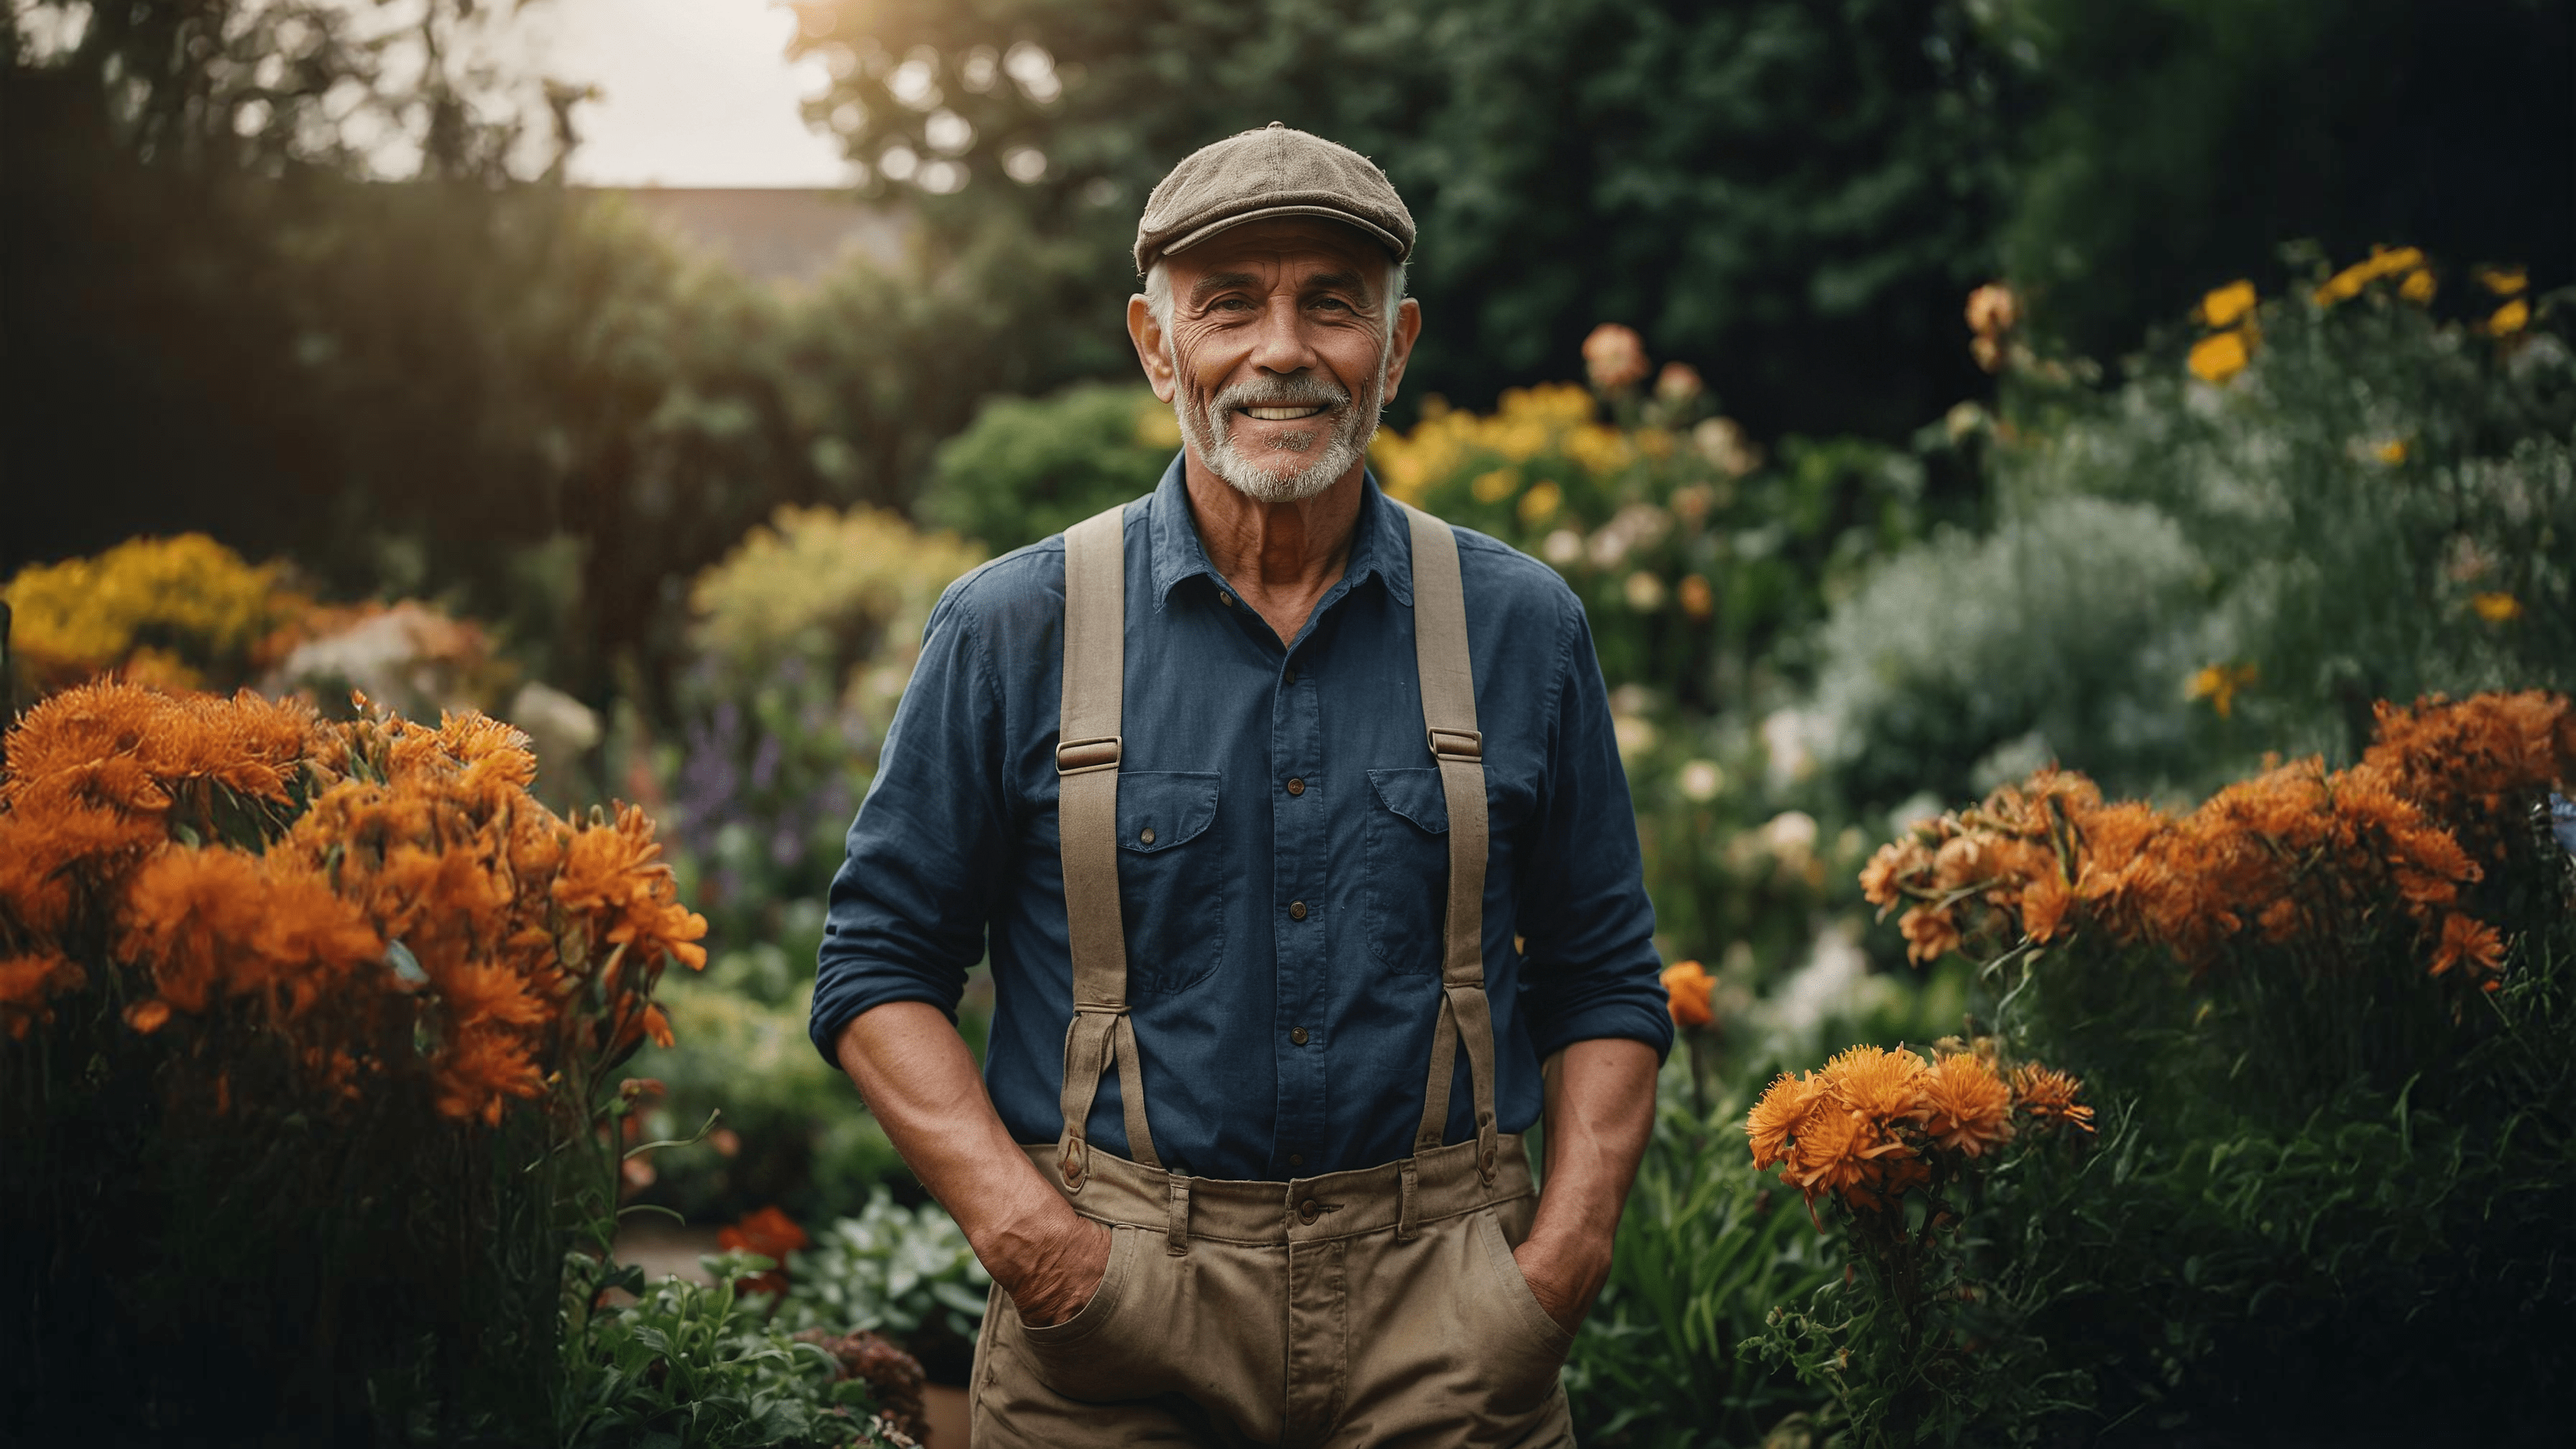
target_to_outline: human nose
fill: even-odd
[[[1294,296],[1283,295],[1272,299],[1264,312],[1249,361],[1258,371],[1276,375],[1294,374],[1313,366],[1316,359],[1303,310]]]

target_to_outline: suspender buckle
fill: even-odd
[[[1468,760],[1481,760],[1481,732],[1456,730],[1434,727],[1426,730],[1426,737],[1431,752],[1436,759],[1454,758]]]
[[[1061,742],[1056,751],[1056,761],[1060,776],[1117,769],[1121,759],[1122,736],[1108,736]]]

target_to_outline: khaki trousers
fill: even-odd
[[[1090,1303],[1065,1323],[1031,1329],[996,1285],[978,1342],[970,1407],[975,1448],[1152,1444],[1331,1446],[1569,1446],[1574,1442],[1559,1370],[1573,1337],[1542,1310],[1510,1254],[1531,1228],[1537,1201],[1521,1140],[1505,1136],[1492,1186],[1479,1179],[1473,1141],[1426,1151],[1403,1163],[1276,1184],[1181,1178],[1094,1150],[1074,1207],[1114,1232],[1108,1271]],[[1049,1180],[1062,1184],[1053,1144],[1026,1149]]]

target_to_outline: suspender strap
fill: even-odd
[[[1461,568],[1455,534],[1448,524],[1408,505],[1418,669],[1427,745],[1440,773],[1448,816],[1450,860],[1442,974],[1443,1000],[1434,1035],[1424,1113],[1415,1143],[1417,1153],[1440,1146],[1446,1130],[1457,1043],[1463,1039],[1468,1055],[1481,1177],[1492,1182],[1498,1148],[1494,1098],[1494,1040],[1489,1002],[1484,988],[1483,897],[1489,843],[1486,794],[1467,634]]]
[[[1127,966],[1117,867],[1117,785],[1120,762],[1124,669],[1124,505],[1085,520],[1066,531],[1066,600],[1062,696],[1057,760],[1060,786],[1059,822],[1075,1013],[1068,1027],[1061,1104],[1064,1123],[1058,1158],[1067,1190],[1078,1192],[1087,1175],[1086,1123],[1104,1070],[1115,1060],[1131,1157],[1141,1164],[1160,1167],[1147,1129],[1138,1052],[1127,1005]]]

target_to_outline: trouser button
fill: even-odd
[[[1303,1223],[1310,1225],[1316,1220],[1320,1213],[1320,1205],[1315,1199],[1309,1198],[1300,1203],[1297,1211],[1300,1219]]]

